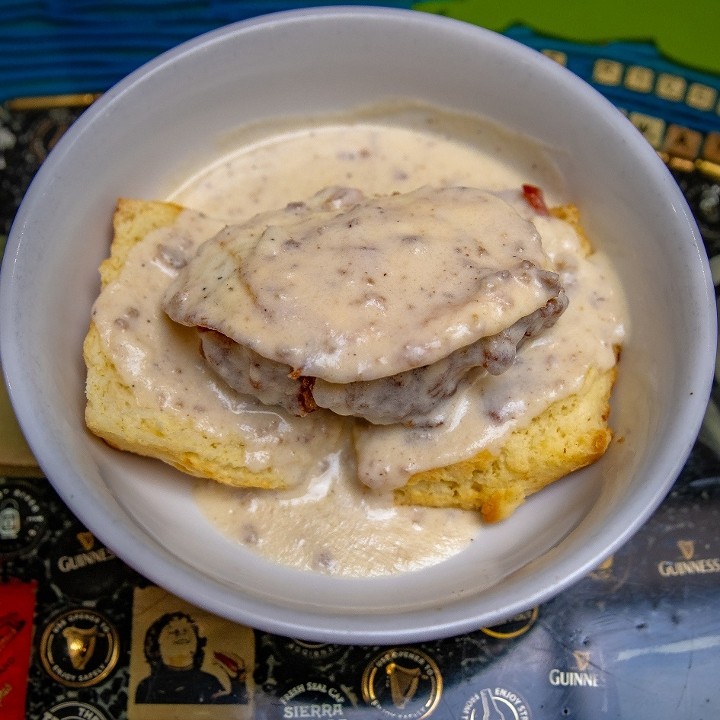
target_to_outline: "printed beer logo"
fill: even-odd
[[[630,565],[625,563],[623,567],[619,569],[616,561],[615,556],[611,555],[602,562],[599,566],[589,573],[589,577],[593,580],[602,583],[609,592],[614,592],[624,585],[630,575]]]
[[[590,662],[590,653],[586,651],[579,651],[577,650],[572,653],[575,663],[577,667],[580,672],[584,672],[588,669]]]
[[[33,495],[31,487],[27,487],[23,482],[0,485],[0,558],[12,557],[27,553],[35,547],[44,535],[48,525],[46,511],[42,504]]]
[[[88,552],[94,548],[95,544],[95,538],[93,534],[89,531],[85,531],[76,533],[76,537],[78,541],[84,550]]]
[[[82,609],[64,612],[52,620],[43,632],[40,644],[40,655],[44,669],[51,677],[65,686],[78,688],[96,685],[103,681],[114,669],[119,657],[119,638],[116,630],[105,617],[93,610]]]
[[[84,702],[74,701],[67,701],[58,704],[45,711],[42,716],[41,720],[107,720],[106,715],[96,708]]]
[[[428,717],[435,709],[441,697],[443,685],[441,673],[435,661],[428,655],[420,650],[409,648],[391,648],[377,655],[367,666],[362,677],[362,694],[365,702],[389,717],[407,720],[421,720]]]
[[[125,572],[125,567],[112,551],[96,539],[93,533],[75,526],[64,533],[52,550],[50,567],[53,583],[64,595],[77,600],[92,599],[115,592],[122,584]]]
[[[678,558],[671,560],[666,559],[658,562],[657,567],[658,573],[664,577],[679,577],[691,575],[720,573],[720,557],[701,558],[695,559],[696,552],[695,541],[690,539],[679,539],[676,544],[678,551]]]
[[[684,560],[689,560],[693,559],[695,551],[695,544],[693,540],[680,540],[676,543]]]
[[[602,679],[591,663],[591,654],[587,651],[575,650],[572,653],[575,669],[570,669],[554,668],[549,671],[548,678],[550,684],[554,686],[566,687],[570,686],[589,687],[597,688],[603,686]]]
[[[71,700],[55,705],[43,713],[41,720],[107,720],[107,717],[99,710],[91,705],[75,700]]]
[[[461,716],[461,720],[531,720],[530,712],[527,704],[520,694],[505,687],[497,686],[490,688],[485,688],[474,694],[464,705]]]
[[[279,698],[283,719],[302,718],[332,718],[336,720],[345,720],[349,717],[348,712],[354,705],[353,699],[346,688],[339,688],[325,681],[313,680],[307,680],[292,687]]]
[[[335,644],[310,642],[291,637],[284,648],[291,654],[297,657],[314,662],[321,662],[325,661],[336,660],[340,655],[347,654],[348,648],[349,647]]]
[[[594,579],[604,580],[612,576],[614,563],[614,556],[612,555],[607,558],[594,570],[590,574]]]

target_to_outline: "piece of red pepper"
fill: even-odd
[[[549,212],[548,208],[545,202],[542,190],[536,186],[528,184],[523,184],[522,187],[523,196],[528,203],[538,214],[548,216]]]

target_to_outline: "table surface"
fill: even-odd
[[[701,434],[671,493],[634,538],[592,573],[559,596],[500,625],[453,638],[398,647],[315,644],[258,631],[215,617],[152,585],[119,560],[71,514],[39,471],[15,424],[6,397],[0,397],[0,719],[75,718],[102,720],[186,718],[478,718],[667,718],[710,719],[720,717],[720,462],[720,418],[715,387]],[[541,34],[525,25],[513,25],[506,33],[567,65],[618,105],[668,164],[694,212],[715,271],[720,253],[720,76],[662,57],[651,44],[624,41],[600,44]],[[85,85],[62,88],[64,97],[27,93],[5,98],[0,110],[0,235],[5,236],[28,183],[57,139],[107,84]],[[197,667],[182,676],[156,673],[152,684],[146,682],[163,626],[200,637]]]

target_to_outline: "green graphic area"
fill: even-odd
[[[413,9],[443,15],[475,24],[500,32],[517,25],[526,25],[538,34],[573,42],[601,44],[618,41],[632,41],[653,43],[659,52],[667,58],[686,67],[720,75],[720,2],[716,0],[692,0],[685,2],[662,0],[636,2],[625,0],[542,2],[534,0],[430,0],[413,4]]]

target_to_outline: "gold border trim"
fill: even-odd
[[[116,628],[105,615],[93,609],[83,607],[65,611],[55,616],[49,621],[42,634],[39,648],[41,662],[44,669],[51,678],[63,686],[73,688],[85,688],[98,685],[110,675],[116,667],[120,654],[120,638]],[[94,614],[100,623],[104,623],[108,628],[108,652],[105,658],[105,665],[102,671],[88,681],[79,681],[69,680],[57,674],[53,669],[52,654],[50,650],[50,645],[54,630],[60,620],[78,613]]]
[[[491,637],[498,639],[514,639],[528,632],[535,623],[539,614],[539,609],[537,606],[532,609],[530,617],[527,622],[516,630],[509,632],[503,632],[493,629],[504,624],[511,623],[513,619],[512,618],[503,623],[490,627],[485,627],[481,628],[481,632]]]
[[[61,107],[87,107],[100,97],[101,93],[75,93],[46,96],[32,96],[15,98],[8,100],[5,104],[8,109],[16,111],[43,110]]]

